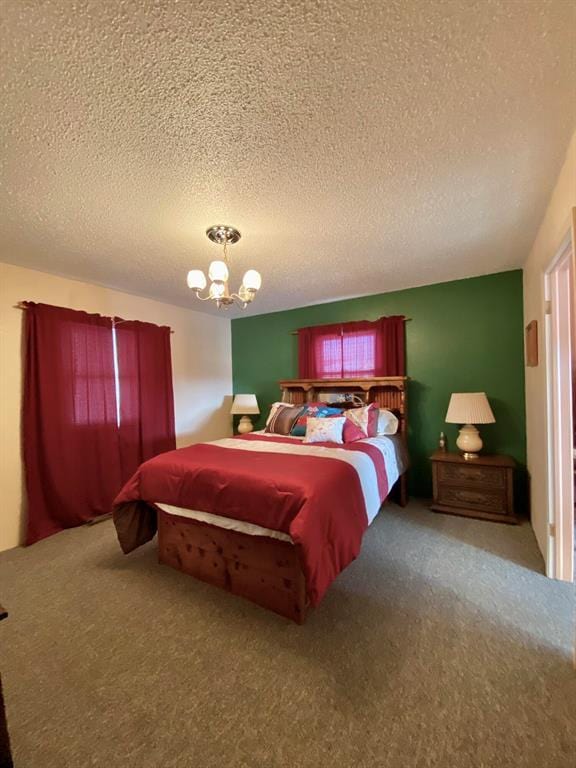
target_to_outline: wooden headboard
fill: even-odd
[[[406,436],[408,424],[406,389],[408,377],[385,377],[381,378],[349,379],[324,379],[320,380],[304,379],[297,379],[283,380],[279,382],[282,393],[282,401],[297,405],[317,401],[321,393],[331,393],[353,394],[360,398],[366,404],[374,402],[380,407],[393,411],[400,421],[399,431]]]

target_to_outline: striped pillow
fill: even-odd
[[[266,425],[268,425],[271,420],[276,412],[280,408],[289,407],[293,407],[291,404],[279,401],[272,404],[268,416],[266,420]]]
[[[265,427],[265,432],[282,435],[289,435],[294,424],[303,411],[303,406],[288,406],[277,408]]]

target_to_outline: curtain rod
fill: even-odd
[[[294,330],[289,332],[291,336],[292,335],[298,335],[298,330]],[[407,317],[403,319],[406,322],[412,321],[412,318],[408,317]],[[315,326],[318,327],[322,327],[321,325],[319,326]],[[347,322],[349,321],[344,321]],[[354,322],[356,321],[351,321]]]
[[[99,313],[92,313],[97,314],[101,317],[110,320],[113,326],[119,325],[124,322],[132,322],[127,320],[122,320],[116,321],[114,316],[110,316],[102,315]],[[12,306],[15,308],[24,310],[28,308],[28,303],[23,301],[19,301],[19,302]],[[170,328],[170,333],[173,334],[176,332]],[[87,314],[92,314],[91,312]]]

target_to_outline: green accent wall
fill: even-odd
[[[526,455],[524,377],[522,270],[501,273],[250,317],[232,320],[233,385],[235,393],[256,393],[262,412],[259,422],[261,427],[270,404],[279,398],[278,379],[297,377],[297,337],[290,332],[304,326],[363,319],[372,320],[384,315],[402,314],[411,319],[406,325],[408,392],[409,426],[409,445],[412,463],[410,482],[412,494],[426,497],[431,495],[431,473],[428,457],[437,446],[440,430],[447,434],[449,450],[454,450],[458,426],[445,424],[444,419],[450,395],[454,391],[486,391],[494,412],[497,423],[481,427],[485,451],[509,454],[521,465],[517,485],[519,506],[525,505],[524,480]]]

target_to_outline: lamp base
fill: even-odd
[[[463,453],[463,458],[466,460],[470,460],[477,459],[483,446],[483,442],[477,429],[474,425],[466,424],[461,428],[456,442],[457,446]]]
[[[243,415],[240,420],[238,425],[237,430],[239,434],[245,434],[253,431],[253,425],[249,416],[247,415]]]

